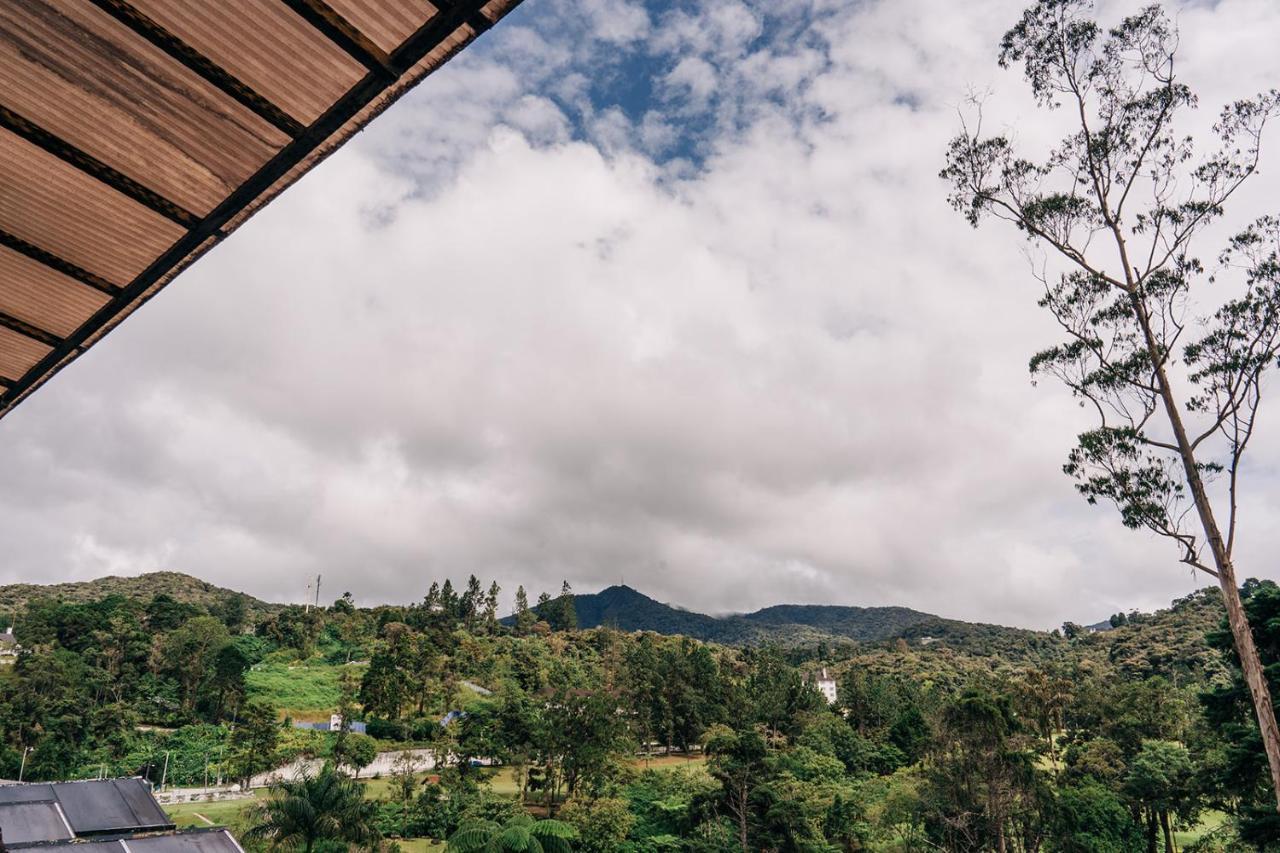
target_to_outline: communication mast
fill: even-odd
[[[319,610],[319,602],[321,579],[321,575],[318,573],[313,586],[310,582],[307,587],[307,599],[304,603],[304,613],[308,613],[313,605]]]

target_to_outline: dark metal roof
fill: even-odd
[[[6,833],[6,845],[14,849],[59,851],[63,853],[245,853],[227,830],[220,828],[210,828],[132,837],[121,839],[81,841],[77,840],[36,843],[9,843]]]
[[[49,784],[17,784],[0,786],[0,804],[28,802],[48,802],[56,800],[53,793],[53,786]]]
[[[74,840],[66,841],[24,843],[9,844],[6,838],[6,846],[11,849],[22,849],[33,851],[48,849],[69,850],[75,853],[128,853],[118,840],[110,840],[80,841]]]
[[[4,829],[6,845],[11,843],[7,827],[3,822],[5,804],[55,805],[65,819],[65,824],[77,837],[165,829],[172,829],[174,825],[153,797],[148,784],[139,778],[6,786],[0,788],[0,828]],[[54,841],[70,835],[49,835],[43,839],[28,839]]]
[[[227,830],[216,831],[182,832],[131,839],[128,844],[130,853],[243,853],[238,844]]]
[[[0,0],[0,417],[88,348],[184,269],[409,89],[509,12],[520,0],[222,0],[214,3],[149,0]]]
[[[33,842],[71,839],[73,834],[55,801],[38,801],[34,802],[22,802],[0,803],[0,830],[5,844],[9,846]]]
[[[147,783],[139,779],[119,779],[97,782],[64,783],[52,786],[66,816],[77,836],[100,833],[165,828],[170,828],[174,825],[153,797]]]

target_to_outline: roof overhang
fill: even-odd
[[[403,94],[518,5],[520,0],[226,0],[211,3],[171,0],[26,0],[0,3],[0,418],[107,333],[196,260]]]

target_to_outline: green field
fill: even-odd
[[[246,679],[249,697],[270,703],[285,715],[299,719],[324,719],[337,708],[340,700],[340,680],[342,673],[348,672],[357,679],[362,675],[365,667],[360,665],[336,666],[319,659],[304,662],[266,661],[256,665],[247,673]]]
[[[704,767],[706,763],[706,757],[700,754],[691,756],[675,755],[663,756],[641,757],[636,758],[633,763],[638,769],[673,769],[683,767]]]
[[[435,842],[428,839],[402,839],[395,841],[405,853],[439,853],[447,848],[443,842]]]
[[[166,806],[165,810],[178,826],[183,828],[194,827],[200,828],[216,825],[239,827],[244,823],[242,815],[257,802],[256,797],[248,797],[243,799],[218,802],[191,803]],[[202,821],[201,816],[208,819]]]
[[[1218,811],[1208,811],[1201,816],[1200,823],[1192,829],[1174,832],[1174,840],[1179,848],[1199,840],[1205,836],[1221,828],[1227,820],[1227,815]]]

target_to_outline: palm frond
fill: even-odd
[[[564,840],[575,840],[578,835],[577,829],[572,825],[562,821],[551,819],[534,822],[529,832],[540,839],[553,838]]]

